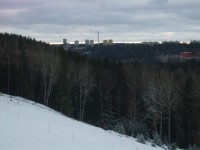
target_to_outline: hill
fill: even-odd
[[[81,122],[76,121],[65,116],[45,106],[19,97],[15,97],[7,95],[1,94],[0,97],[0,123],[1,121],[0,130],[0,148],[4,150],[32,150],[38,149],[46,150],[44,149],[53,150],[64,150],[68,149],[73,150],[123,150],[158,150],[162,148],[151,147],[150,144],[143,144],[139,143],[133,138],[129,137],[110,131],[106,131],[100,128],[95,127]]]

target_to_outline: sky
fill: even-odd
[[[107,39],[113,39],[114,42],[126,42],[157,41],[181,41],[200,40],[200,0],[0,0],[0,32],[3,33],[5,32],[9,33],[20,34],[24,36],[28,36],[48,43],[60,43],[65,37],[70,44],[76,40],[83,42],[87,39],[93,40],[97,43],[97,33],[94,31],[99,31],[100,41]]]

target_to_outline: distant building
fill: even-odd
[[[63,45],[64,50],[67,50],[65,51],[69,50],[70,46],[71,46],[70,43],[67,43]]]
[[[107,45],[108,44],[107,40],[103,40],[103,45]]]
[[[90,40],[90,46],[92,46],[93,48],[94,44],[94,40]]]
[[[75,46],[79,46],[79,41],[77,39],[75,42]]]
[[[90,42],[87,38],[85,41],[85,45],[89,45],[90,43]]]
[[[66,45],[67,43],[67,39],[63,39],[63,45]]]
[[[180,57],[183,58],[191,58],[192,57],[192,53],[190,52],[180,52]]]
[[[113,40],[111,39],[107,40],[103,40],[103,45],[113,45]]]
[[[63,39],[63,46],[64,50],[68,50],[70,48],[70,44],[68,42],[67,44],[67,39]]]
[[[114,40],[110,39],[107,41],[108,45],[113,45],[113,41]]]
[[[142,43],[142,44],[149,45],[158,45],[160,43],[156,41],[155,42],[149,41],[145,41],[143,42]]]
[[[180,44],[180,42],[178,41],[163,41],[162,44]]]
[[[200,41],[195,40],[191,40],[193,41],[190,41],[190,43],[195,44],[200,44]]]

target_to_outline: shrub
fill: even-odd
[[[163,145],[162,144],[162,142],[158,134],[159,133],[154,133],[153,138],[153,143],[159,146]]]
[[[146,142],[144,136],[142,134],[138,134],[136,137],[138,143],[139,142],[145,144]]]

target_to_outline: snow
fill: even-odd
[[[121,135],[112,131],[106,131],[100,128],[95,127],[72,119],[65,116],[49,108],[31,101],[18,97],[11,96],[0,93],[0,149],[3,150],[158,150],[163,148],[157,147],[152,147],[150,143],[144,144],[138,143],[134,138]]]

